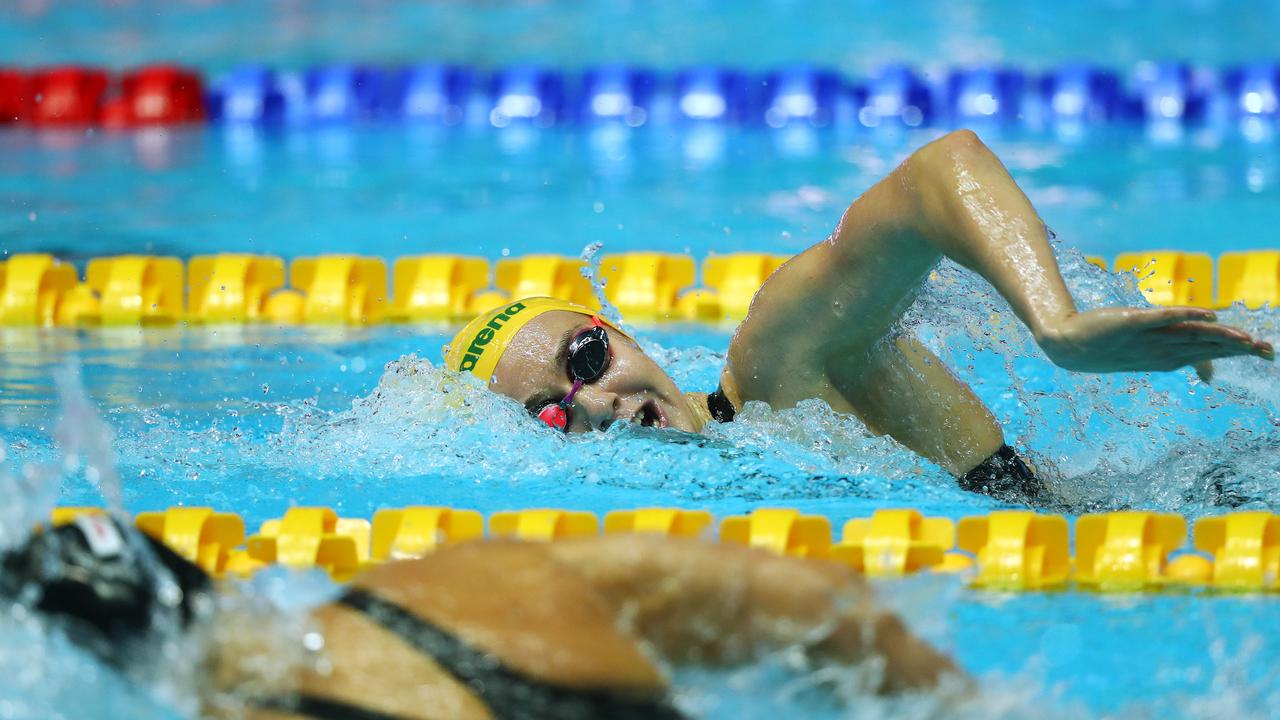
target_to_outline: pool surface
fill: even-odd
[[[416,126],[324,127],[285,132],[218,127],[132,134],[0,132],[0,241],[7,252],[51,251],[73,260],[125,252],[187,256],[200,253],[252,251],[292,257],[323,252],[354,252],[387,257],[434,251],[473,254],[494,259],[540,251],[576,255],[588,244],[602,242],[606,252],[653,250],[695,255],[743,249],[794,254],[828,235],[845,206],[916,148],[942,131],[888,132],[793,129],[778,132],[702,126],[684,129],[606,127],[580,131],[518,127],[470,131]],[[1175,141],[1150,141],[1139,128],[1118,128],[1063,142],[1052,135],[987,131],[984,135],[1064,242],[1086,253],[1111,257],[1120,252],[1168,248],[1211,252],[1272,247],[1280,213],[1280,168],[1273,141],[1250,142],[1236,133],[1190,132]]]
[[[504,0],[482,3],[452,2],[420,3],[409,0],[322,0],[305,4],[284,0],[181,0],[160,5],[144,0],[65,0],[15,0],[0,10],[0,58],[26,64],[89,62],[118,66],[168,59],[212,70],[225,70],[244,61],[297,66],[320,62],[396,62],[427,59],[488,65],[532,61],[569,68],[611,61],[663,67],[715,62],[757,68],[796,62],[816,62],[862,73],[889,59],[923,65],[942,63],[1003,63],[1038,66],[1083,59],[1114,65],[1169,58],[1186,58],[1212,65],[1274,57],[1275,5],[1234,0],[1172,0],[1155,9],[1131,0],[1084,0],[1070,4],[997,0],[959,3],[936,0],[907,4],[833,0],[653,1]]]

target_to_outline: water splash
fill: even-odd
[[[952,263],[941,264],[904,320],[904,326],[917,333],[935,353],[969,380],[1006,427],[1006,437],[1031,453],[1040,470],[1048,472],[1070,505],[1078,512],[1139,506],[1197,515],[1222,506],[1280,507],[1279,474],[1266,471],[1280,466],[1276,384],[1280,369],[1253,358],[1221,361],[1213,385],[1202,384],[1191,373],[1083,375],[1062,370],[1047,363],[1028,332],[991,287]],[[1064,275],[1082,310],[1111,305],[1147,305],[1130,276],[1108,273],[1087,263],[1077,251],[1058,248]],[[1222,323],[1238,324],[1267,341],[1278,338],[1276,313],[1232,309],[1220,314]],[[1239,472],[1261,465],[1265,472]]]
[[[117,472],[113,448],[114,432],[102,417],[96,406],[87,396],[76,365],[68,363],[55,376],[61,412],[55,432],[66,472],[75,473],[82,468],[85,479],[103,496],[108,511],[123,512],[124,508],[120,477]]]
[[[580,259],[585,263],[580,270],[581,275],[590,283],[596,302],[600,305],[600,315],[634,337],[638,334],[635,328],[625,322],[621,312],[608,298],[605,291],[607,280],[603,276],[600,266],[603,259],[602,252],[605,246],[603,242],[597,241],[585,246],[580,254]]]
[[[55,457],[47,462],[27,462],[16,468],[18,457],[10,457],[4,442],[0,439],[0,492],[9,499],[0,510],[0,549],[18,545],[30,535],[32,528],[48,518],[57,501],[63,479],[79,474],[105,498],[109,509],[123,511],[121,488],[112,447],[113,433],[85,392],[77,364],[69,363],[56,368],[55,381],[61,411],[54,432],[57,443]]]
[[[0,495],[9,499],[0,505],[0,551],[18,545],[30,535],[31,528],[48,516],[56,503],[58,492],[58,473],[43,465],[33,464],[15,469],[8,459],[9,452],[4,442],[0,439]]]
[[[62,624],[33,611],[28,600],[0,601],[0,645],[23,652],[0,652],[0,718],[176,718],[197,716],[201,708],[200,688],[206,685],[206,666],[198,661],[211,638],[202,631],[184,633],[172,619],[158,609],[149,641],[116,649],[125,671],[109,669],[67,638]],[[5,454],[0,451],[0,488],[9,491],[0,519],[0,550],[15,548],[28,538],[36,526],[47,521],[64,479],[80,476],[105,498],[108,512],[123,513],[123,488],[115,463],[114,434],[85,391],[76,365],[65,365],[56,372],[60,414],[55,431],[59,447],[55,463],[28,462],[15,474],[5,462]],[[294,670],[312,659],[301,652],[307,628],[305,610],[333,595],[333,583],[320,573],[284,576],[282,572],[267,572],[217,598],[221,622],[204,629],[213,635],[226,631],[233,616],[252,618],[239,626],[256,628],[248,645],[258,653],[270,652],[270,662],[245,668],[261,683],[292,681]],[[151,571],[160,585],[157,595],[178,591],[171,577],[157,562]],[[243,695],[235,691],[213,698],[222,709],[245,709]],[[128,537],[145,559],[151,556],[137,536]]]
[[[695,717],[765,720],[780,717],[806,717],[834,719],[917,720],[1072,720],[1101,717],[1078,700],[1064,698],[1065,687],[1046,684],[1038,657],[1025,658],[1021,669],[1014,673],[988,672],[975,677],[973,688],[954,678],[946,678],[937,688],[885,696],[874,693],[882,676],[882,666],[876,657],[854,666],[815,662],[796,646],[769,653],[750,664],[727,669],[685,667],[676,671],[677,700]],[[951,599],[934,609],[945,614]]]
[[[102,665],[75,646],[60,632],[51,629],[45,621],[18,604],[0,608],[0,644],[8,650],[0,653],[0,717],[18,720],[113,720],[117,718],[180,718],[182,714]]]
[[[161,642],[142,661],[150,668],[169,668],[155,684],[136,685],[120,674],[106,669],[69,641],[58,624],[51,624],[22,602],[0,601],[0,644],[10,648],[22,647],[24,651],[0,653],[0,717],[43,718],[177,717],[184,713],[173,708],[195,709],[189,704],[191,681],[189,673],[178,691],[176,682],[182,667],[194,672],[193,663],[183,662],[182,643]],[[112,449],[112,431],[84,392],[77,366],[68,363],[56,372],[60,417],[55,430],[57,441],[57,460],[47,463],[28,463],[15,473],[0,463],[0,487],[10,490],[0,522],[0,549],[11,549],[26,540],[36,526],[45,522],[56,502],[63,478],[80,475],[104,496],[110,509],[123,510],[121,488]]]

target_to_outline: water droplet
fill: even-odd
[[[318,652],[324,648],[325,642],[323,635],[318,632],[309,632],[304,635],[303,642],[304,647],[309,651],[314,652]]]

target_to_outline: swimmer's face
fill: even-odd
[[[582,387],[575,398],[570,413],[569,432],[603,430],[614,422],[628,422],[659,427],[671,427],[692,432],[699,431],[698,423],[688,408],[687,400],[671,378],[630,339],[606,326],[611,354],[609,366],[599,379]],[[568,344],[578,332],[591,326],[588,316],[564,311],[551,311],[538,316],[520,329],[495,368],[491,389],[519,401],[534,415],[546,405],[560,402],[573,387],[564,362]]]

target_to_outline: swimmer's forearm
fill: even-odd
[[[915,227],[919,235],[943,255],[980,274],[1003,295],[1015,312],[1039,340],[1052,333],[1057,324],[1077,311],[1060,272],[1047,237],[1047,230],[1030,202],[999,160],[972,132],[962,130],[951,134],[921,149],[904,164],[901,177],[916,205]]]

